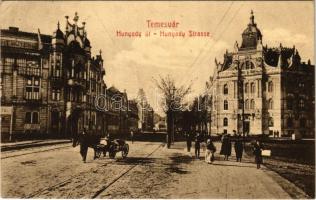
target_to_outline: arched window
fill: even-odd
[[[254,64],[250,61],[248,60],[242,64],[242,69],[245,70],[246,68],[246,70],[250,69],[254,69]]]
[[[299,108],[304,109],[305,107],[305,103],[303,99],[300,99],[299,102]]]
[[[225,118],[223,120],[223,126],[228,126],[228,120],[229,119]]]
[[[248,93],[249,89],[249,83],[246,83],[245,86],[245,93]]]
[[[287,120],[287,124],[288,128],[292,128],[293,126],[293,118],[291,117],[290,116]]]
[[[226,100],[224,100],[224,110],[228,110],[228,101]]]
[[[245,100],[245,109],[249,109],[249,100],[247,100],[249,99]]]
[[[300,121],[300,126],[301,128],[305,128],[306,124],[306,119],[305,118],[301,118]]]
[[[255,107],[255,101],[252,99],[250,102],[250,109],[254,109]]]
[[[255,83],[251,83],[250,89],[251,91],[251,93],[255,93]]]
[[[274,125],[274,121],[272,117],[269,117],[269,119],[268,123],[269,127],[273,127]]]
[[[287,109],[292,110],[293,108],[293,98],[288,98],[287,103]]]
[[[271,80],[268,84],[268,92],[273,92],[273,82]]]
[[[268,109],[273,109],[273,100],[271,99],[269,99],[268,104]]]
[[[228,85],[226,83],[223,87],[223,94],[228,94]]]

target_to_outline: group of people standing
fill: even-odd
[[[193,139],[195,147],[195,158],[198,159],[200,158],[200,152],[201,144],[206,138],[206,142],[205,161],[208,163],[212,163],[214,160],[214,153],[216,152],[216,148],[211,139],[211,137],[203,138],[198,132]],[[231,156],[232,147],[232,143],[231,136],[228,134],[224,134],[221,139],[222,144],[221,146],[220,155],[224,155],[224,161],[228,161],[230,156]],[[237,135],[234,140],[234,148],[237,162],[241,162],[243,156],[244,146],[243,141],[244,141],[241,135]],[[261,143],[257,139],[253,147],[253,153],[255,157],[255,161],[257,165],[258,170],[259,169],[262,162],[262,152],[263,148]],[[192,143],[192,135],[186,133],[187,151],[189,152],[191,151]]]
[[[220,154],[225,156],[224,159],[224,160],[228,160],[229,158],[230,155],[231,157],[232,142],[229,134],[224,134],[221,140],[222,144]],[[243,145],[243,141],[240,135],[239,134],[236,138],[234,145],[235,152],[236,156],[236,160],[237,162],[241,162],[242,157],[244,148]]]

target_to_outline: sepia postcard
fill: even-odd
[[[83,199],[315,199],[315,1],[3,1],[0,5],[0,53],[1,198]]]

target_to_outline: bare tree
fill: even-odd
[[[162,103],[163,109],[166,114],[167,118],[167,147],[170,148],[171,142],[174,138],[174,130],[175,112],[180,111],[184,108],[185,103],[183,98],[191,92],[192,80],[188,86],[183,85],[179,86],[176,85],[175,80],[168,75],[165,77],[159,77],[159,80],[154,79],[155,82],[158,88],[162,93],[163,100]]]

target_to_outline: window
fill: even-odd
[[[225,118],[223,120],[223,126],[228,126],[228,120],[229,119]]]
[[[61,100],[60,99],[60,90],[58,89],[53,89],[52,92],[52,100],[57,101]]]
[[[268,104],[268,109],[273,109],[273,100],[271,99],[269,99]]]
[[[249,101],[248,98],[245,102],[245,109],[249,109]]]
[[[302,82],[300,82],[299,85],[300,88],[304,88],[305,86],[306,85]]]
[[[38,100],[39,99],[40,85],[40,79],[32,77],[33,78],[28,78],[26,82],[27,83],[26,85],[26,89],[25,98],[29,100],[32,99]]]
[[[38,124],[39,120],[39,117],[38,112],[33,112],[32,121],[33,124]]]
[[[15,61],[14,58],[5,58],[5,60],[4,65],[11,66],[13,65]]]
[[[226,100],[224,100],[224,110],[228,110],[228,101]]]
[[[288,98],[287,103],[287,109],[292,110],[293,108],[293,99],[292,98]]]
[[[223,94],[228,94],[228,85],[226,83],[223,87]]]
[[[299,102],[299,108],[304,109],[305,107],[305,103],[303,99],[300,99]]]
[[[305,128],[306,126],[306,119],[305,118],[301,118],[300,121],[300,126],[301,128]]]
[[[249,83],[246,83],[245,86],[245,93],[248,93],[249,91]]]
[[[26,59],[17,59],[17,65],[20,67],[26,67]]]
[[[240,100],[238,102],[238,109],[242,109],[243,107],[243,102],[244,101]]]
[[[254,69],[254,64],[250,61],[248,60],[242,64],[242,69],[247,69],[245,70],[250,69]]]
[[[268,84],[268,92],[273,92],[273,82],[271,80]]]
[[[51,122],[53,127],[57,127],[59,123],[59,112],[55,111],[53,111],[51,115]]]
[[[252,99],[250,102],[250,109],[255,109],[255,101]]]
[[[26,124],[30,124],[31,123],[32,113],[30,112],[26,112],[25,118],[25,122]]]
[[[250,89],[251,91],[251,93],[255,93],[255,83],[251,83]]]
[[[292,128],[293,126],[293,118],[291,117],[290,116],[287,120],[287,124],[288,128]]]
[[[305,128],[306,124],[306,119],[305,118],[301,118],[300,121],[300,126],[301,128]]]
[[[269,127],[273,127],[274,125],[274,121],[272,117],[269,117],[269,119],[268,123]]]
[[[25,123],[28,124],[38,124],[39,122],[39,113],[37,112],[26,112],[25,119]]]
[[[56,64],[54,69],[53,72],[53,76],[56,77],[61,77],[61,67],[60,60],[56,60]]]

